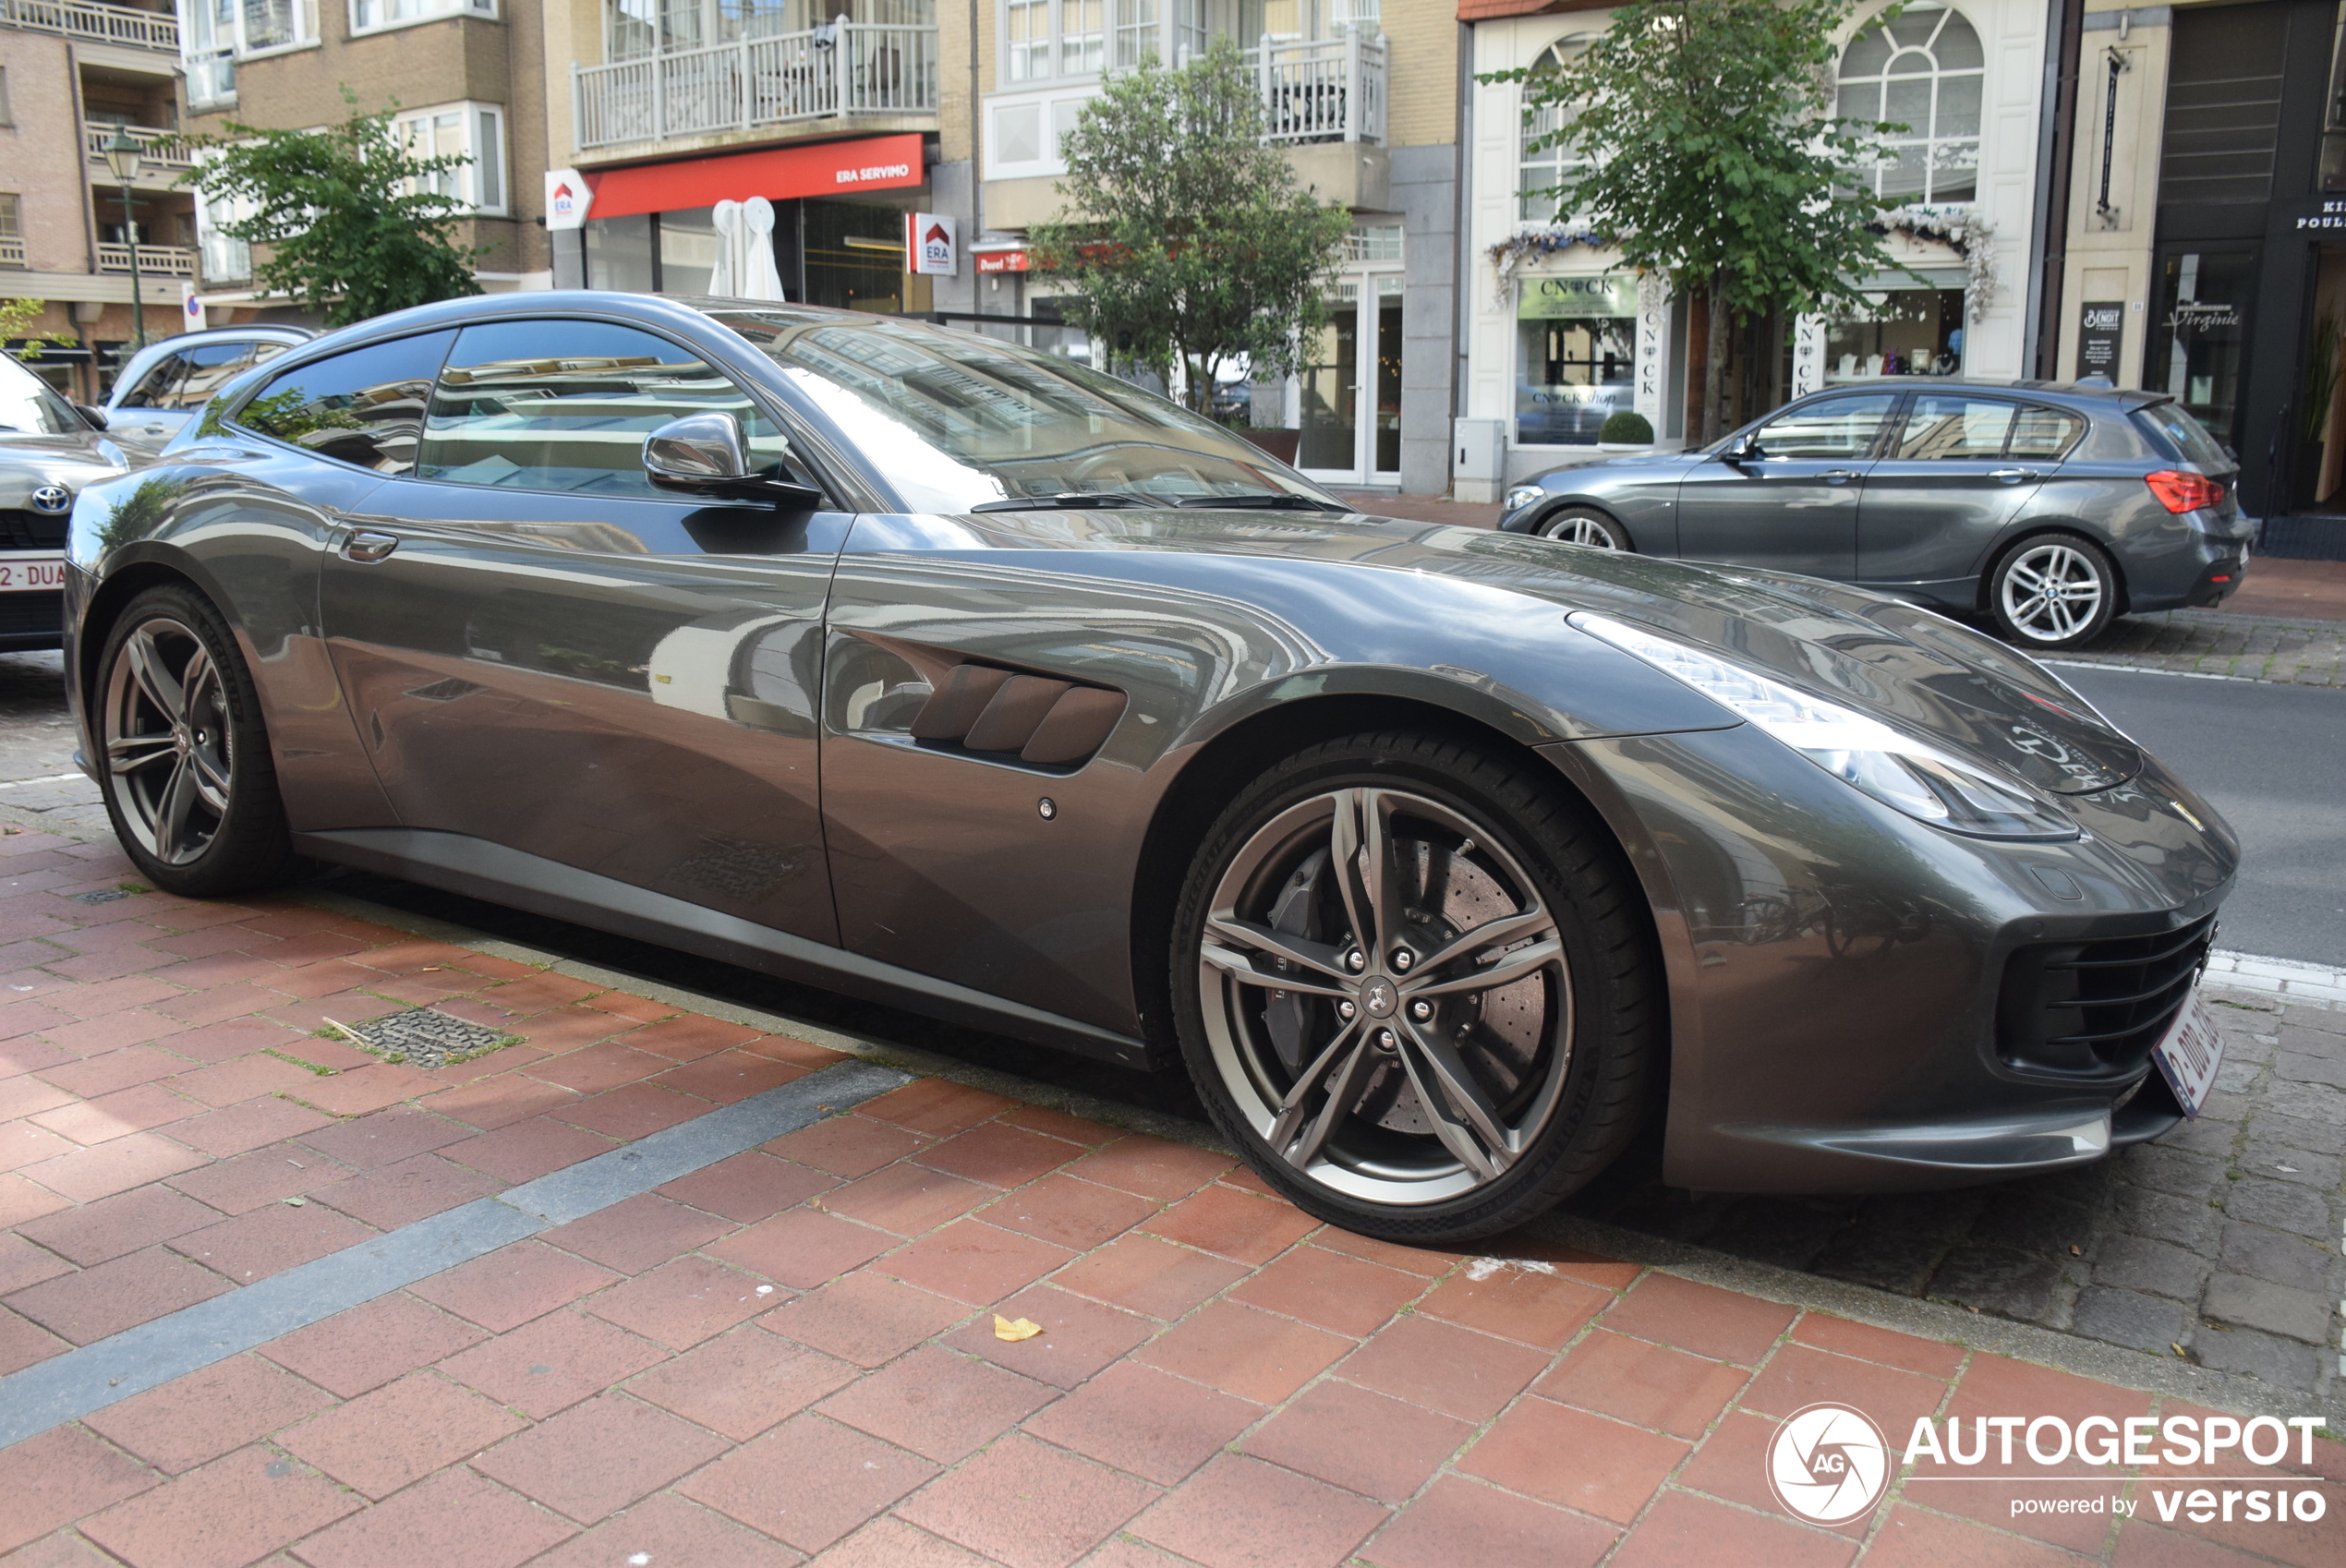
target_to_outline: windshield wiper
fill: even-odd
[[[978,503],[967,509],[973,513],[1043,509],[1083,509],[1152,507],[1161,504],[1143,498],[1119,492],[1080,492],[1042,496],[1016,497]]]
[[[1231,508],[1306,510],[1348,514],[1357,510],[1351,507],[1295,493],[1250,493],[1232,496],[1183,498],[1173,504],[1182,509],[1214,509]]]

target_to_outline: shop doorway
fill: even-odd
[[[1298,378],[1299,467],[1316,479],[1338,484],[1397,484],[1399,479],[1402,364],[1402,276],[1397,271],[1358,269],[1329,290],[1329,320],[1312,342],[1310,359]]]
[[[2146,387],[2173,395],[2220,441],[2238,447],[2243,440],[2242,422],[2248,335],[2259,256],[2254,249],[2175,245],[2162,247],[2158,282],[2159,302],[2150,334]]]

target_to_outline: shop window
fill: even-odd
[[[585,229],[587,286],[592,289],[646,293],[657,292],[658,282],[655,272],[655,222],[652,214],[635,214],[621,217],[590,219]]]
[[[1548,141],[1567,121],[1566,109],[1554,105],[1527,110],[1523,117],[1519,151],[1518,218],[1529,223],[1554,222],[1566,208],[1576,172],[1586,168],[1590,161],[1569,145]],[[1527,100],[1543,78],[1553,78],[1588,46],[1593,35],[1573,34],[1552,44],[1531,66],[1532,79],[1524,85]]]
[[[1829,321],[1825,352],[1825,380],[1829,383],[1902,375],[1953,375],[1961,372],[1964,349],[1964,291],[1957,289],[1891,289],[1868,294],[1869,307]]]
[[[1917,0],[1893,14],[1885,14],[1851,38],[1839,66],[1839,114],[1848,118],[1902,124],[1907,128],[1880,137],[1876,165],[1866,177],[1886,204],[1968,202],[1977,197],[1984,59],[1979,36],[1961,13],[1932,0]]]
[[[2247,313],[2255,262],[2253,252],[2171,252],[2162,259],[2159,313],[2151,326],[2149,387],[2169,392],[2219,440],[2237,445]]]
[[[400,115],[397,124],[410,153],[419,158],[459,157],[468,160],[417,182],[432,194],[441,195],[482,213],[502,214],[507,210],[502,109],[489,105],[461,103]]]
[[[1593,445],[1604,422],[1613,412],[1632,408],[1638,279],[1630,273],[1525,278],[1519,286],[1516,440],[1522,445]]]

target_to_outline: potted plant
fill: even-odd
[[[1648,452],[1652,449],[1655,438],[1651,425],[1644,416],[1631,410],[1617,410],[1608,416],[1600,429],[1599,447],[1601,451],[1614,452]]]

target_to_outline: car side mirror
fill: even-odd
[[[1742,436],[1733,443],[1724,455],[1724,460],[1733,464],[1763,459],[1765,452],[1756,432]]]
[[[104,432],[110,428],[108,417],[102,410],[92,406],[77,404],[72,405],[81,419],[94,431]]]
[[[820,491],[771,473],[754,473],[749,468],[745,443],[739,418],[730,412],[711,411],[673,419],[647,434],[643,448],[643,464],[654,488],[688,494],[767,501],[790,511],[815,510],[825,503]]]

